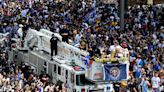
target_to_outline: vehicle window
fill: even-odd
[[[75,74],[71,73],[71,83],[74,83],[74,75]]]
[[[17,59],[17,53],[15,56],[15,59]]]
[[[54,64],[54,71],[56,74],[56,64]]]
[[[47,62],[44,62],[44,65],[47,66]]]
[[[61,75],[61,68],[62,67],[58,66],[58,74]]]
[[[66,69],[65,76],[67,80],[68,77],[68,71]]]
[[[43,68],[45,73],[46,71],[47,73],[47,62],[44,62]]]
[[[84,74],[82,75],[76,75],[76,85],[81,86],[86,85],[84,84],[85,80],[84,82],[85,78],[85,75]]]
[[[93,85],[96,84],[92,81],[85,78],[85,74],[80,74],[82,75],[76,75],[76,85],[79,86],[89,85]]]

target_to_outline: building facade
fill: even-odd
[[[158,4],[164,4],[164,0],[128,0],[128,4],[130,5],[139,4],[151,4],[149,3]]]

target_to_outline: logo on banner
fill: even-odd
[[[110,81],[119,81],[127,79],[127,69],[126,64],[112,65],[113,64],[108,65],[110,64],[106,64],[105,66],[104,64],[105,72],[105,80]]]
[[[112,67],[110,70],[110,74],[112,78],[117,79],[119,77],[120,73],[120,72],[119,68],[115,67]]]

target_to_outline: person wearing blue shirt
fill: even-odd
[[[157,61],[153,67],[153,70],[158,71],[161,69],[160,65]]]
[[[138,67],[135,72],[135,75],[136,79],[139,79],[141,75],[141,69],[140,65],[136,66]]]
[[[142,59],[139,64],[141,67],[144,67],[146,63],[146,59]]]
[[[150,84],[148,80],[148,77],[147,79],[145,75],[142,79],[141,85],[142,87],[142,92],[149,92],[149,90],[148,86],[150,86]]]
[[[154,55],[152,55],[152,63],[155,64],[156,63],[156,59]]]

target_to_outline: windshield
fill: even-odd
[[[91,80],[86,79],[84,74],[80,74],[82,75],[76,75],[76,85],[79,86],[90,85],[94,85],[94,82],[90,81]]]

